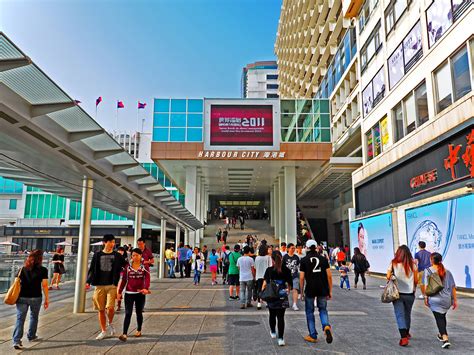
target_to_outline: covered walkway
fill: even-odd
[[[87,312],[83,314],[72,314],[72,290],[70,286],[60,291],[53,291],[49,310],[41,312],[38,334],[43,340],[34,344],[24,341],[25,351],[37,354],[103,354],[107,353],[142,354],[242,354],[246,353],[261,354],[312,354],[316,352],[343,354],[366,354],[375,352],[386,354],[441,354],[445,353],[436,339],[436,328],[433,316],[423,304],[422,300],[416,300],[412,316],[413,321],[412,332],[413,338],[408,348],[400,349],[398,345],[398,334],[392,306],[380,303],[380,285],[384,282],[379,278],[369,277],[367,290],[340,290],[335,283],[333,299],[328,303],[330,320],[334,330],[334,342],[330,345],[323,340],[316,344],[308,344],[302,339],[307,333],[303,304],[299,311],[287,310],[285,335],[286,347],[280,347],[270,338],[268,322],[268,311],[264,309],[257,311],[255,307],[240,311],[238,301],[228,301],[227,287],[221,285],[211,286],[209,274],[205,274],[199,287],[194,286],[191,279],[153,280],[151,288],[153,293],[147,297],[146,311],[142,338],[130,337],[124,344],[115,337],[99,341],[95,340],[98,330],[97,314],[92,311],[91,292],[87,294]],[[474,347],[473,332],[474,299],[460,295],[459,300],[459,309],[448,314],[448,330],[452,344],[449,354],[464,354]],[[12,353],[11,338],[14,322],[14,308],[1,304],[2,327],[0,334],[0,354]],[[119,332],[122,325],[123,311],[115,317],[115,327]],[[130,334],[134,333],[135,318],[132,318]]]

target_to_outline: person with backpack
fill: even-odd
[[[286,309],[289,307],[289,301],[288,297],[293,285],[291,272],[283,263],[281,253],[275,250],[272,254],[273,266],[268,268],[265,272],[264,277],[264,281],[262,287],[262,291],[274,284],[277,286],[278,298],[271,300],[267,300],[267,306],[269,310],[269,321],[271,338],[273,339],[277,338],[276,328],[278,320],[278,346],[285,346],[284,336],[285,324],[284,318]]]
[[[234,252],[229,254],[229,263],[228,278],[227,278],[229,286],[229,300],[239,300],[240,289],[239,274],[239,270],[237,266],[237,260],[242,256],[240,252],[240,245],[236,244],[234,247]],[[234,287],[236,288],[236,296],[233,295]]]
[[[135,333],[135,337],[140,337],[141,335],[143,320],[143,310],[145,303],[145,296],[150,293],[149,289],[150,285],[150,273],[142,263],[142,251],[139,247],[132,250],[131,263],[125,267],[119,289],[116,297],[121,300],[123,292],[125,293],[124,297],[125,309],[125,314],[122,334],[119,336],[119,340],[126,342],[134,305],[135,305],[137,324],[137,329]]]
[[[220,259],[215,249],[212,249],[209,258],[210,269],[212,277],[212,285],[217,285],[217,276],[218,264]]]
[[[452,307],[454,311],[457,307],[457,298],[455,281],[451,272],[444,267],[441,254],[437,253],[433,253],[430,257],[432,266],[424,270],[423,282],[421,286],[421,290],[424,296],[424,301],[426,306],[429,307],[433,314],[439,331],[437,338],[442,344],[441,348],[449,348],[451,344],[448,337],[446,315],[450,307]]]
[[[349,266],[353,265],[354,267],[354,272],[355,276],[354,283],[354,288],[358,289],[357,288],[357,284],[359,280],[359,276],[360,276],[363,284],[363,289],[366,290],[366,280],[365,273],[369,270],[370,266],[370,265],[364,254],[362,254],[359,248],[355,246],[354,250],[354,254],[351,260],[351,264]]]
[[[230,261],[229,257],[231,252],[230,253],[230,248],[227,244],[224,248],[224,252],[223,250],[221,257],[222,271],[222,276],[223,284],[225,284],[227,283],[229,267],[230,265]]]
[[[418,283],[421,284],[423,280],[424,274],[425,269],[429,268],[431,265],[431,253],[425,249],[426,247],[426,242],[420,240],[418,244],[419,248],[419,249],[415,254],[414,258],[417,265],[418,273],[417,278],[418,276]],[[423,294],[422,294],[418,297],[421,299],[425,298]]]
[[[256,272],[255,276],[256,282],[257,306],[257,310],[260,310],[262,306],[261,303],[260,293],[261,293],[264,280],[264,276],[267,269],[272,266],[273,263],[270,255],[268,255],[268,248],[266,244],[262,243],[259,248],[258,255],[255,260],[255,266]]]
[[[194,270],[194,285],[197,286],[199,285],[201,277],[201,274],[204,270],[204,265],[205,263],[204,256],[201,251],[199,247],[194,247],[194,251],[191,258],[191,269]]]

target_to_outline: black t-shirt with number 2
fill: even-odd
[[[327,269],[329,269],[329,265],[327,259],[324,257],[319,255],[315,252],[309,251],[305,257],[301,260],[300,271],[305,273],[305,295],[310,298],[319,297],[324,297],[329,295],[329,287],[327,275]]]

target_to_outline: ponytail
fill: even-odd
[[[437,266],[438,274],[443,282],[446,275],[446,270],[442,262],[442,258],[441,254],[437,253],[433,253],[431,256],[431,257],[433,264]]]
[[[274,269],[279,273],[283,272],[282,271],[282,257],[279,251],[274,251],[272,254],[272,258],[274,262]]]

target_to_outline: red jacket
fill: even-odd
[[[123,293],[124,288],[126,293],[138,293],[138,290],[149,289],[150,285],[150,274],[148,270],[142,265],[136,270],[132,269],[131,263],[125,267],[123,275],[122,281],[120,285],[119,293]]]

